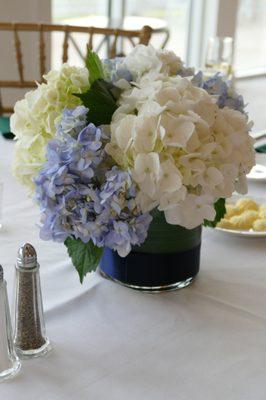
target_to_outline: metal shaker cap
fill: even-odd
[[[25,243],[19,248],[17,258],[17,266],[20,268],[26,269],[30,269],[34,268],[38,265],[37,260],[37,254],[35,249],[31,244],[27,243]]]
[[[4,274],[2,266],[0,264],[0,282],[2,282],[4,278]]]

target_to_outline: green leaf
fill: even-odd
[[[87,116],[88,122],[92,122],[97,126],[104,124],[110,124],[113,114],[118,107],[116,101],[120,93],[119,89],[115,87],[111,84],[101,79],[95,81],[87,92],[80,94],[74,94],[82,100],[83,105],[89,109]]]
[[[79,239],[75,239],[69,236],[64,243],[67,248],[70,257],[78,273],[80,278],[80,282],[82,283],[85,276],[88,272],[95,271],[100,261],[103,252],[103,248],[100,248],[94,245],[92,241],[87,242],[89,243],[84,243]]]
[[[226,212],[225,203],[225,199],[221,198],[215,202],[214,206],[216,213],[216,215],[214,221],[210,221],[206,220],[204,222],[204,226],[215,227],[219,221],[223,218]]]
[[[97,54],[95,53],[90,49],[88,49],[87,56],[85,62],[86,66],[89,71],[89,81],[91,85],[97,80],[99,79],[103,79],[104,77],[104,73],[101,61]]]

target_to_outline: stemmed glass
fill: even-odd
[[[205,64],[205,69],[204,74],[207,76],[213,75],[217,72],[219,72],[228,79],[231,80],[233,75],[233,37],[213,37],[209,38],[206,55]]]

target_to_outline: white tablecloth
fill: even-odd
[[[24,361],[21,373],[15,379],[0,385],[0,399],[11,400],[151,400],[259,400],[266,399],[266,240],[232,237],[206,229],[203,234],[201,270],[196,282],[186,289],[169,293],[149,295],[136,292],[105,280],[96,273],[87,277],[81,286],[63,245],[39,241],[37,227],[38,211],[27,198],[23,189],[11,177],[10,168],[13,143],[0,139],[0,181],[4,181],[4,229],[0,231],[0,262],[4,266],[11,301],[14,270],[17,249],[22,242],[29,241],[37,248],[40,263],[47,331],[55,349],[47,358]],[[253,185],[250,193],[266,197],[265,184]]]

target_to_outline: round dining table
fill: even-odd
[[[0,232],[0,262],[3,266],[12,310],[14,276],[17,251],[22,243],[29,242],[36,248],[40,265],[43,300],[47,333],[54,349],[45,357],[22,361],[21,371],[14,379],[0,383],[0,399],[7,400],[224,400],[265,400],[266,396],[266,238],[253,238],[233,236],[208,228],[203,228],[203,234],[200,272],[194,282],[185,289],[157,294],[141,293],[102,278],[97,272],[87,275],[82,286],[63,244],[40,240],[38,231],[39,211],[24,189],[12,176],[11,168],[14,142],[0,138],[0,180],[3,184],[3,226]],[[249,195],[266,199],[266,182],[249,182]],[[266,165],[266,154],[258,156],[258,162]]]

